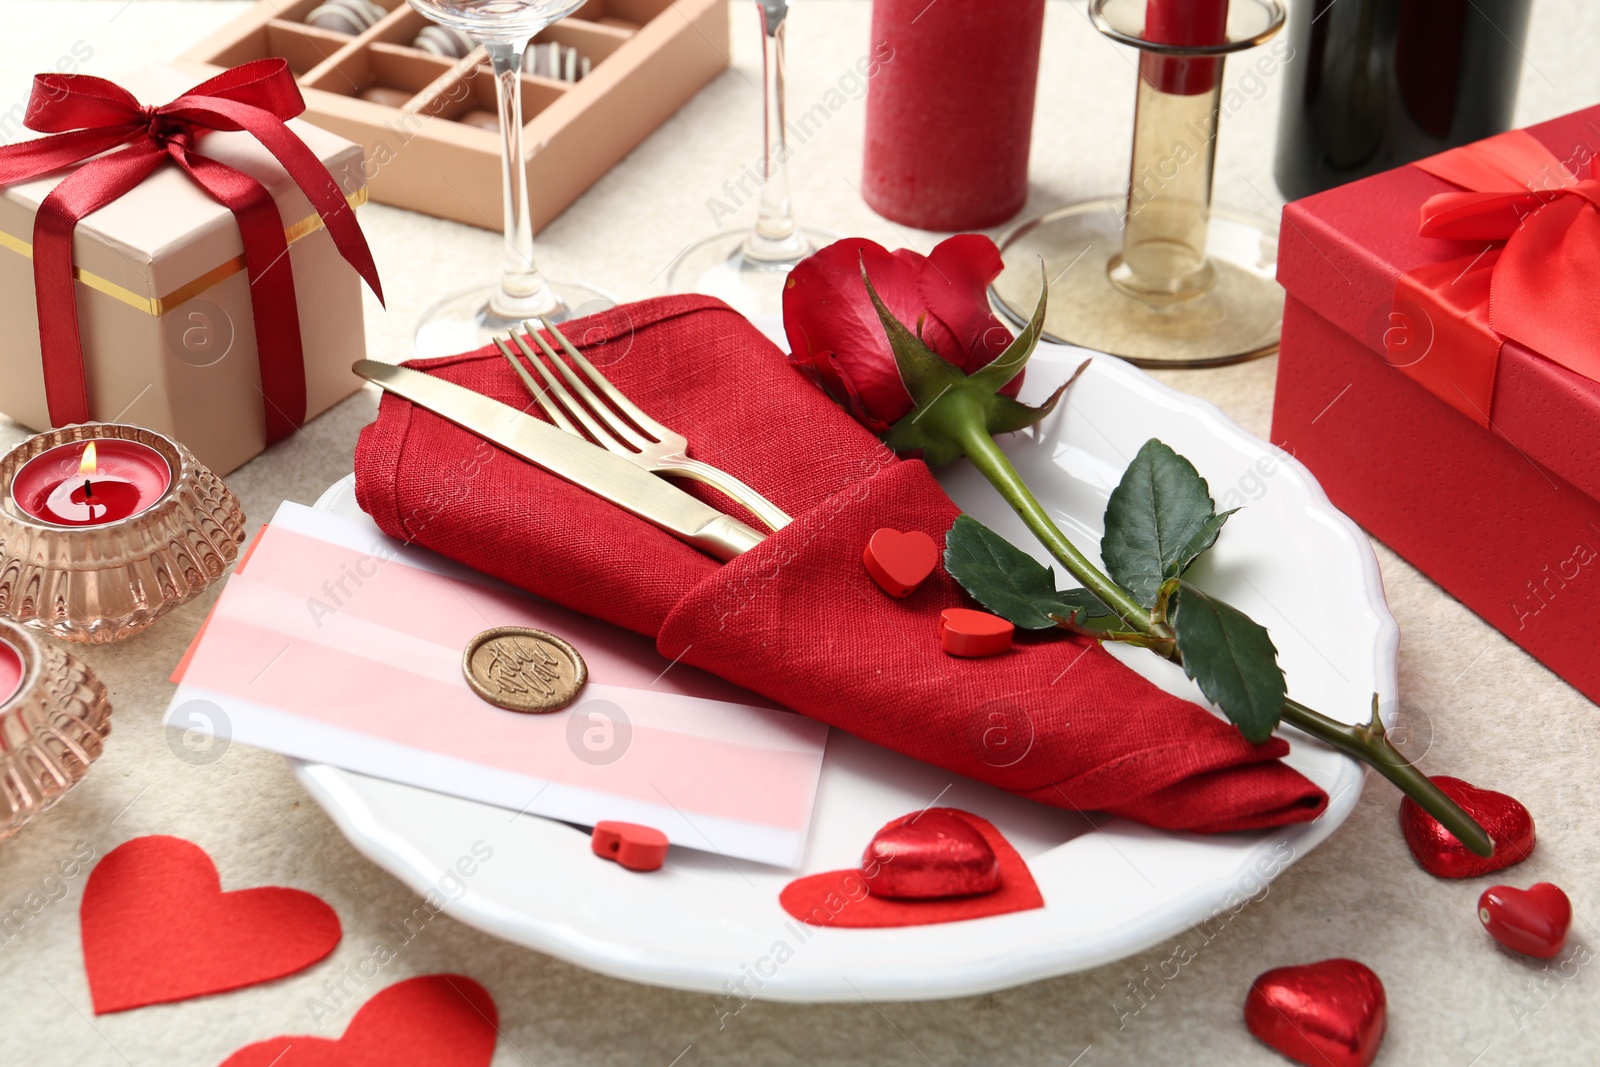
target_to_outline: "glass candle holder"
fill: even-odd
[[[245,539],[245,519],[237,499],[228,487],[181,444],[151,430],[125,425],[86,422],[30,437],[0,460],[0,616],[66,640],[88,643],[117,642],[143,630],[164,614],[194,598],[225,572]]]
[[[90,669],[59,646],[41,642],[25,628],[0,619],[0,842],[12,835],[37,814],[49,809],[86,775],[91,764],[101,755],[112,709],[104,687]]]
[[[1050,340],[1108,352],[1144,366],[1214,366],[1267,355],[1277,350],[1284,297],[1276,278],[1277,222],[1212,205],[1212,183],[1222,90],[1223,57],[1263,43],[1284,25],[1284,8],[1274,0],[1090,0],[1089,18],[1106,37],[1141,50],[1128,194],[1073,204],[1016,226],[999,240],[1006,268],[991,289],[997,304],[1019,324],[1025,324],[1037,301],[1041,259],[1050,285],[1044,335]]]

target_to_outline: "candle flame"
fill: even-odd
[[[98,474],[98,467],[96,446],[94,442],[89,442],[85,448],[79,466],[79,473],[86,476]]]

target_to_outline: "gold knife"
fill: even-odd
[[[642,518],[722,561],[729,560],[760,543],[766,536],[626,460],[513,407],[446,380],[405,367],[363,359],[351,368],[357,375],[456,424],[491,443]]]

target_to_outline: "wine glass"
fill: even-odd
[[[615,299],[597,288],[577,283],[550,281],[535,266],[522,138],[521,78],[524,55],[532,36],[581,7],[586,0],[409,0],[411,6],[430,20],[464,33],[486,49],[495,78],[502,139],[503,204],[505,248],[500,279],[496,284],[482,285],[442,300],[425,313],[415,335],[415,348],[420,356],[448,355],[480,347],[520,326],[522,321],[544,315],[558,322],[615,306]]]
[[[818,248],[839,238],[834,233],[798,226],[793,215],[786,165],[788,156],[785,108],[785,46],[789,0],[756,0],[763,34],[764,110],[763,180],[757,221],[750,231],[718,234],[685,248],[669,265],[666,284],[668,292],[697,292],[717,296],[748,317],[781,314],[783,285],[791,268]]]

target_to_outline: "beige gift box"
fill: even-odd
[[[72,247],[78,308],[92,419],[142,425],[180,440],[219,475],[232,471],[265,448],[264,404],[242,239],[234,215],[168,161],[135,189],[79,222]],[[269,152],[245,132],[204,135],[197,151],[259,180],[273,195],[288,236],[304,353],[308,421],[361,388],[350,365],[365,355],[362,284],[356,271],[342,258],[311,204]],[[4,187],[0,202],[0,411],[33,430],[52,428],[46,401],[31,256],[35,212],[64,173]],[[287,125],[327,167],[353,207],[367,200],[361,146],[298,120]],[[165,66],[144,68],[117,81],[147,105],[161,105],[204,80],[205,74]]]

